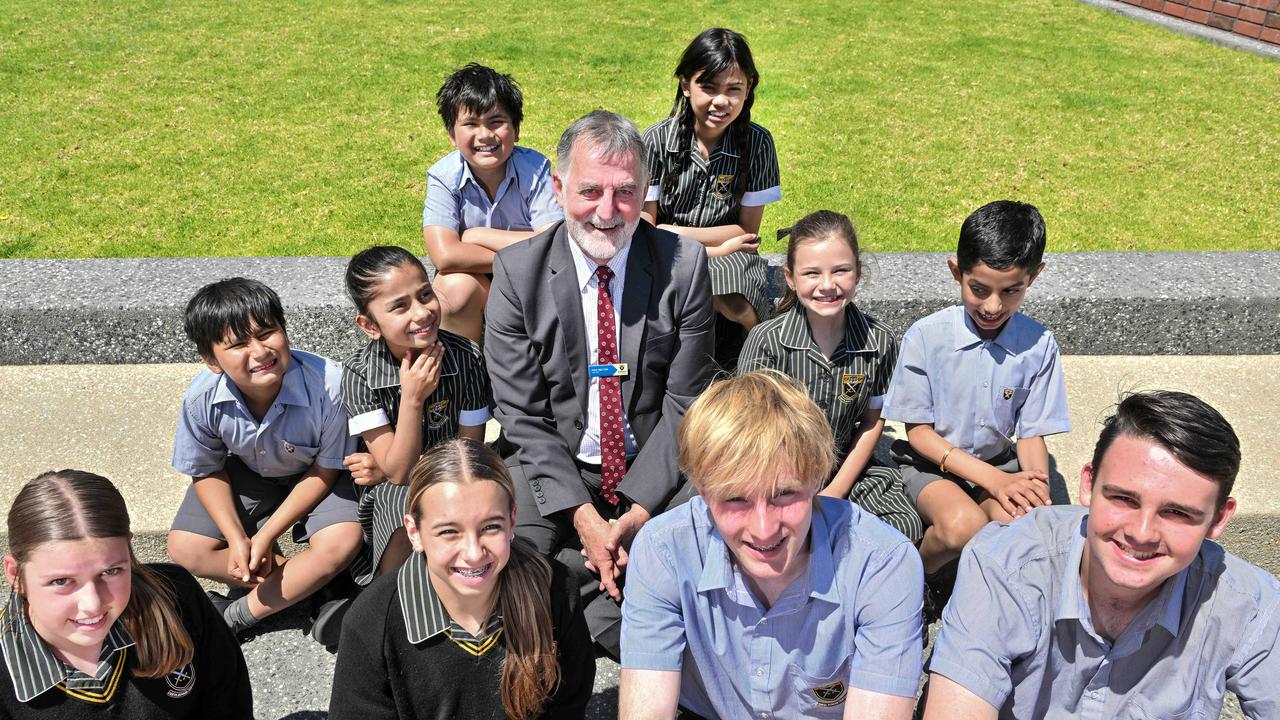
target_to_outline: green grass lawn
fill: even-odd
[[[568,121],[598,106],[623,112],[644,127],[666,115],[675,86],[670,74],[684,45],[707,25],[731,26],[749,37],[762,77],[753,117],[774,133],[782,166],[784,201],[769,208],[762,234],[823,206],[852,211],[868,248],[881,251],[950,249],[963,216],[984,201],[1008,196],[1038,204],[1048,220],[1051,250],[1280,249],[1280,63],[1212,46],[1067,0],[995,0],[819,3],[787,0],[609,4],[595,2],[487,4],[454,2],[102,2],[8,0],[0,25],[0,257],[264,255],[344,255],[376,242],[421,249],[420,220],[426,168],[450,147],[434,108],[434,93],[448,70],[473,59],[515,74],[527,96],[522,143],[548,153]]]

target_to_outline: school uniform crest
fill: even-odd
[[[728,199],[732,194],[733,182],[736,176],[732,174],[716,175],[715,186],[712,194],[719,199]]]
[[[1007,401],[1012,399],[1014,395],[1014,388],[1003,388],[1003,398]]]
[[[435,429],[444,425],[448,420],[448,409],[450,401],[447,398],[433,403],[429,406],[428,423],[430,428]]]
[[[193,664],[188,664],[172,672],[165,676],[165,682],[168,689],[166,694],[171,698],[175,699],[184,697],[192,692],[196,682]]]
[[[866,375],[859,373],[844,373],[842,377],[839,398],[843,401],[850,401],[856,398],[862,386],[865,381]]]
[[[834,682],[823,686],[810,688],[815,697],[819,707],[832,707],[840,705],[845,702],[847,695],[847,688],[844,682],[838,680]]]

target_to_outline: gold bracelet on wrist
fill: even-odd
[[[939,467],[940,471],[944,474],[946,473],[946,464],[948,459],[950,455],[956,448],[954,445],[945,451],[939,463]]]

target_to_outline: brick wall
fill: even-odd
[[[1280,0],[1121,0],[1125,3],[1265,42],[1280,45]]]

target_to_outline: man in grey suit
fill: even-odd
[[[485,353],[496,403],[496,416],[516,452],[509,463],[518,493],[517,533],[533,542],[543,554],[577,564],[581,580],[603,592],[587,606],[587,621],[600,648],[617,658],[623,572],[631,539],[648,518],[691,496],[678,469],[675,431],[685,411],[710,380],[713,316],[705,251],[698,243],[639,222],[648,181],[643,142],[633,123],[620,115],[598,110],[573,122],[559,141],[553,182],[566,219],[540,234],[502,250],[495,256],[493,282],[486,309]]]

